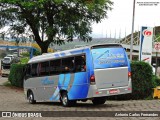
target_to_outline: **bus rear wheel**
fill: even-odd
[[[92,101],[93,104],[96,105],[100,105],[105,103],[106,101],[106,99],[104,98],[94,98]]]
[[[35,101],[34,98],[33,92],[29,92],[28,99],[30,104],[35,104],[36,103],[36,99]]]
[[[64,107],[68,107],[72,106],[76,104],[76,101],[74,100],[69,100],[68,97],[67,92],[63,92],[61,95],[61,96],[60,100],[62,104]]]

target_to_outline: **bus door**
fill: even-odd
[[[69,99],[82,99],[87,97],[88,91],[88,77],[86,65],[86,55],[84,54],[80,54],[82,55],[78,55],[74,57],[74,68],[73,73],[75,74],[73,74],[71,82],[70,81],[71,88],[69,88],[68,93]]]

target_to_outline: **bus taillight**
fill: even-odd
[[[128,72],[128,77],[131,77],[131,72]]]
[[[90,84],[95,84],[95,76],[93,75],[91,75],[90,80]]]

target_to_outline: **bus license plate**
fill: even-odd
[[[109,91],[110,94],[114,94],[118,93],[118,90],[117,89],[113,89]]]

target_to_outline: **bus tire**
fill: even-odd
[[[30,104],[35,104],[36,102],[36,100],[34,100],[34,96],[32,91],[30,91],[28,97],[28,99]]]
[[[61,95],[60,102],[61,100],[61,102],[64,107],[70,107],[76,104],[76,100],[69,100],[68,97],[67,92],[63,92]]]
[[[93,104],[96,105],[100,105],[105,103],[106,101],[106,99],[104,98],[94,98],[92,101]]]

